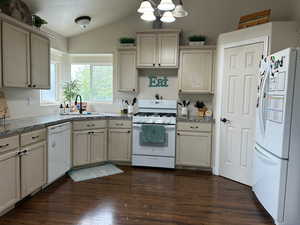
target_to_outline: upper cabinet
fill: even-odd
[[[2,71],[3,83],[1,86],[5,87],[24,88],[50,89],[50,40],[44,33],[4,15],[0,14],[2,19],[1,26],[2,50],[1,54],[2,58]]]
[[[179,42],[179,38],[180,30],[152,30],[150,31],[137,33],[137,68],[178,68],[178,62]]]
[[[19,87],[26,88],[30,83],[30,32],[18,27],[5,22],[2,22],[2,38],[3,74],[3,85],[6,87]]]
[[[213,77],[214,57],[214,49],[190,49],[181,49],[180,54],[179,79],[179,93],[190,93],[207,94],[212,93],[212,81]]]
[[[43,37],[32,33],[31,36],[30,40],[31,46],[31,83],[30,83],[32,88],[45,89],[49,89],[50,87],[50,43],[49,39]]]
[[[118,83],[118,91],[125,92],[137,92],[138,84],[138,78],[136,66],[136,50],[135,48],[133,49],[119,49],[118,52],[118,57],[117,61],[118,67],[117,65]]]

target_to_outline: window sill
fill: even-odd
[[[40,106],[43,107],[53,106],[57,106],[57,107],[61,104],[57,103],[40,103]]]

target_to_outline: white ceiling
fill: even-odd
[[[97,27],[106,25],[114,22],[131,14],[135,12],[138,6],[139,0],[24,0],[32,10],[32,12],[40,16],[49,22],[48,23],[47,27],[52,30],[64,36],[68,37],[73,36],[85,31],[90,30]],[[74,19],[79,16],[84,16],[82,15],[87,15],[92,17],[92,21],[90,25],[83,31],[78,25],[74,23]]]

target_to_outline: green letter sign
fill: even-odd
[[[168,81],[167,77],[162,77],[160,78],[156,76],[149,76],[149,87],[168,87]]]

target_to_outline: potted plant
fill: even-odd
[[[46,21],[40,17],[36,15],[32,15],[32,21],[34,26],[38,28],[41,28],[41,26],[48,23],[47,21]]]
[[[197,100],[194,106],[198,109],[198,116],[202,117],[204,116],[206,111],[207,111],[207,108],[205,104],[201,101]]]
[[[76,97],[79,93],[79,81],[77,80],[73,80],[75,81],[69,81],[64,83],[63,88],[63,94],[65,102],[71,107],[72,101],[75,100]]]
[[[124,47],[131,47],[135,46],[135,39],[130,37],[121,37],[119,41],[121,46]]]
[[[189,44],[190,46],[194,46],[205,45],[206,41],[206,37],[201,35],[192,35],[194,36],[190,36],[189,39]]]

